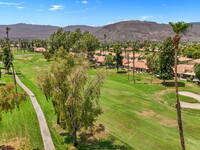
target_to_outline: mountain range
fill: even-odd
[[[112,42],[123,41],[147,40],[159,41],[165,39],[166,37],[173,36],[173,33],[171,28],[170,25],[166,24],[160,24],[155,22],[143,21],[134,20],[132,21],[127,21],[119,22],[99,27],[95,27],[83,25],[75,25],[63,27],[64,30],[69,31],[74,31],[78,28],[79,28],[83,31],[88,31],[92,34],[94,35],[102,41],[104,41],[104,34],[106,34],[106,41]],[[10,34],[9,32],[9,37],[14,40],[21,39],[48,39],[52,33],[56,32],[60,27],[56,26],[44,25],[36,25],[20,23],[21,24],[5,25],[0,25],[0,38],[5,38],[6,36],[6,27],[10,27],[11,29]],[[188,40],[200,40],[200,22],[194,22],[192,27],[188,30],[187,34],[183,36],[183,39]]]

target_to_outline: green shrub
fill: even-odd
[[[120,74],[125,74],[129,72],[125,70],[121,71],[116,72]]]
[[[96,53],[96,55],[101,56],[101,54],[100,53]]]

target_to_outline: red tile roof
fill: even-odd
[[[134,64],[136,69],[137,68],[148,70],[148,68],[145,62],[143,61],[139,61],[135,60],[135,64]],[[132,67],[133,67],[133,63],[130,63],[129,66]],[[126,66],[128,66],[128,64],[123,65]]]
[[[47,51],[46,48],[42,47],[38,47],[34,49],[34,51],[39,52],[43,52]]]
[[[184,73],[193,71],[193,65],[192,65],[181,64],[177,65],[177,73],[179,74],[183,74]]]
[[[94,59],[95,58],[97,62],[101,63],[105,63],[105,56],[100,56],[94,55]]]
[[[180,57],[179,60],[181,62],[192,61],[193,59],[185,57]]]
[[[196,59],[192,61],[195,61],[193,62],[200,63],[200,59]]]

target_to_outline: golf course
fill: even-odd
[[[80,143],[77,149],[114,149],[161,150],[175,150],[180,149],[178,129],[177,126],[177,117],[175,107],[175,91],[173,85],[173,81],[168,81],[164,86],[161,80],[154,78],[152,85],[150,82],[151,76],[147,74],[136,74],[136,84],[131,80],[132,76],[130,71],[130,80],[128,80],[128,73],[116,73],[116,69],[108,69],[108,74],[102,87],[100,99],[100,106],[102,107],[103,113],[98,119],[95,125],[96,127],[101,129],[93,134],[89,133],[81,134],[79,135]],[[56,149],[61,150],[71,146],[71,139],[68,132],[56,124],[56,115],[51,101],[46,99],[40,90],[38,84],[38,78],[40,78],[41,73],[50,70],[51,62],[47,62],[42,55],[16,55],[14,62],[16,72],[21,81],[34,93],[44,114],[54,143]],[[20,145],[23,144],[32,148],[43,149],[42,140],[36,114],[27,95],[27,100],[20,105],[20,109],[16,109],[9,113],[3,114],[3,119],[0,123],[0,144]],[[197,150],[200,146],[200,138],[199,136],[200,128],[199,124],[200,120],[200,110],[182,109],[182,118],[186,144],[186,148],[190,150]],[[179,81],[179,87],[180,91],[186,91],[200,94],[200,87],[195,84],[184,81]],[[192,103],[199,103],[195,99],[188,97],[180,96],[181,101]],[[2,82],[13,82],[13,78],[12,75],[7,74],[2,77]],[[105,68],[99,68],[88,71],[88,73],[92,76],[98,71],[106,73]],[[22,91],[20,87],[17,88]]]

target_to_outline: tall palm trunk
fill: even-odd
[[[185,145],[184,136],[182,124],[181,112],[181,108],[179,98],[178,89],[177,74],[177,64],[178,58],[177,60],[178,52],[178,47],[180,39],[180,36],[176,35],[174,38],[175,50],[175,82],[176,98],[176,107],[177,111],[178,123],[180,138],[180,139],[182,150],[185,150]]]
[[[7,39],[9,39],[8,31],[6,31]]]
[[[108,63],[106,63],[106,75],[108,75]]]
[[[135,51],[133,49],[133,80],[135,84]]]
[[[129,52],[128,54],[128,81],[129,79]]]
[[[150,84],[154,83],[153,82],[153,73],[152,71],[151,78]]]

